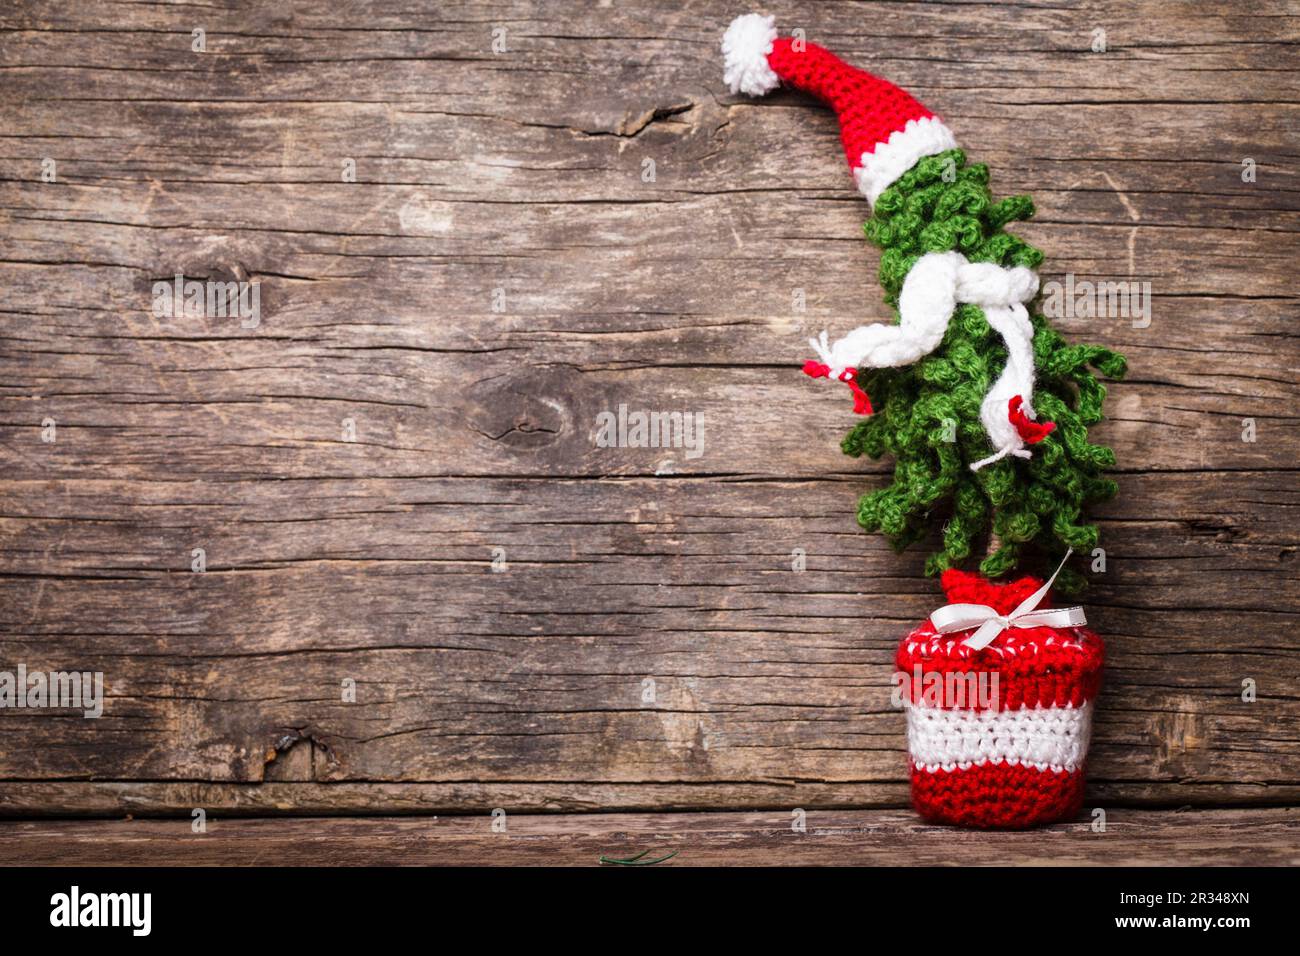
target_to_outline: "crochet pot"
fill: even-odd
[[[934,822],[980,828],[1022,828],[1075,817],[1082,806],[1085,762],[1094,703],[1101,683],[1104,649],[1102,639],[1084,627],[1007,627],[983,649],[975,650],[962,642],[972,632],[938,633],[929,618],[901,641],[895,661],[904,681],[913,804],[920,815]],[[994,583],[978,574],[948,569],[940,580],[950,604],[983,604],[1006,616],[1043,584],[1030,576],[1007,583]]]

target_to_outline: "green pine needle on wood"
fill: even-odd
[[[626,858],[614,858],[603,855],[599,858],[599,863],[604,864],[626,866],[649,866],[659,864],[675,857],[679,851],[674,850],[663,856],[647,860],[643,858],[651,851],[647,850],[635,856]]]
[[[1034,404],[1040,420],[1056,421],[1057,429],[1034,448],[1032,459],[1005,458],[973,474],[968,464],[989,454],[988,439],[979,418],[982,399],[1005,365],[1006,351],[977,305],[959,305],[940,347],[909,367],[860,370],[861,382],[877,410],[850,431],[841,444],[845,454],[895,460],[891,485],[861,496],[856,519],[865,530],[884,533],[898,551],[925,537],[933,523],[943,524],[942,547],[926,561],[929,575],[967,563],[986,540],[996,540],[999,545],[979,562],[979,571],[994,579],[1016,568],[1023,548],[1032,544],[1056,561],[1070,548],[1087,555],[1098,543],[1098,528],[1084,519],[1086,505],[1114,496],[1116,483],[1101,473],[1116,463],[1111,449],[1088,441],[1088,427],[1100,421],[1106,390],[1094,373],[1117,380],[1126,373],[1125,357],[1096,345],[1070,345],[1031,307],[1036,374]],[[1027,195],[993,201],[985,165],[967,163],[960,149],[924,158],[880,196],[864,231],[881,248],[880,279],[888,304],[896,310],[905,276],[925,253],[958,251],[972,261],[1037,269],[1044,254],[1002,227],[1032,217],[1035,205]],[[1066,569],[1057,581],[1060,591],[1078,591],[1084,584],[1082,576]]]

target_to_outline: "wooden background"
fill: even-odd
[[[221,819],[265,815],[470,814],[486,831],[489,812],[762,811],[787,830],[791,808],[855,812],[909,832],[903,718],[887,701],[896,639],[939,602],[919,549],[900,557],[853,523],[856,496],[884,482],[890,464],[848,460],[837,445],[853,418],[844,393],[798,375],[809,335],[887,317],[832,115],[795,91],[752,102],[723,88],[718,41],[736,2],[215,3],[15,3],[0,13],[0,636],[3,668],[103,670],[110,692],[100,721],[61,711],[0,710],[0,816],[160,817],[184,840],[192,807]],[[1041,277],[1150,281],[1151,326],[1120,318],[1061,320],[1064,333],[1125,352],[1132,366],[1095,435],[1117,451],[1121,497],[1097,510],[1109,562],[1085,598],[1090,619],[1109,642],[1109,676],[1095,731],[1088,803],[1157,829],[1177,806],[1230,814],[1221,847],[1295,840],[1300,787],[1296,232],[1300,219],[1298,13],[1292,3],[806,4],[767,4],[782,24],[901,84],[942,115],[1002,195],[1032,192],[1040,215],[1017,230],[1048,253]],[[151,284],[175,275],[260,282],[261,322],[153,317]],[[704,451],[597,448],[596,415],[619,406],[702,415]],[[66,826],[68,860],[126,823],[6,824],[0,840]],[[123,861],[146,844],[112,843]]]

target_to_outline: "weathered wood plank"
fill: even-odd
[[[246,24],[202,55],[185,54],[185,35],[113,29],[111,46],[75,32],[22,31],[1,48],[16,94],[1,125],[15,154],[0,199],[11,218],[0,276],[7,292],[6,449],[15,475],[75,477],[94,467],[153,478],[165,457],[187,475],[600,474],[589,427],[596,413],[627,401],[635,408],[691,409],[709,424],[704,455],[670,465],[681,472],[814,476],[841,467],[835,443],[849,421],[841,396],[796,374],[808,333],[885,315],[858,227],[866,207],[847,189],[831,118],[792,93],[760,106],[720,94],[712,51],[717,28],[706,8],[679,21],[645,68],[628,69],[620,11],[589,41],[559,40],[543,29],[511,55],[481,55],[482,17],[416,33],[286,29],[281,21]],[[1112,421],[1098,431],[1129,469],[1289,467],[1296,457],[1292,260],[1297,217],[1294,163],[1295,70],[1277,70],[1257,90],[1255,60],[1295,35],[1290,17],[1192,17],[1177,6],[1143,24],[1140,46],[1123,47],[1137,25],[1119,18],[1106,59],[1079,51],[1096,21],[1114,14],[1026,13],[1053,38],[1054,56],[989,38],[1022,34],[1021,12],[990,20],[962,11],[986,53],[977,65],[959,59],[946,10],[883,10],[887,33],[852,31],[857,14],[817,11],[819,27],[845,49],[922,79],[945,67],[952,81],[923,83],[958,129],[966,116],[1002,190],[1036,192],[1043,213],[1022,230],[1050,254],[1043,277],[1136,278],[1153,283],[1152,327],[1136,330],[1127,319],[1063,321],[1068,332],[1121,348],[1133,358],[1134,382],[1114,388]],[[157,320],[149,313],[151,281],[178,273],[261,279],[264,322],[252,332],[227,319]],[[991,116],[987,80],[1051,71]],[[893,35],[949,50],[917,62],[872,37]],[[618,473],[649,473],[665,465],[663,454],[624,457]],[[616,69],[621,83],[572,91],[571,74],[602,76]],[[1242,183],[1236,143],[1262,164],[1258,183]],[[58,453],[37,442],[44,417],[62,424]],[[49,153],[61,163],[59,183],[39,183],[39,160]],[[359,445],[338,447],[341,418],[357,421]],[[338,181],[363,143],[357,184]],[[1257,418],[1260,440],[1241,442],[1242,418]],[[554,61],[559,79],[539,78],[537,63]],[[647,157],[661,173],[649,184],[639,174]],[[493,290],[504,290],[504,313],[492,312]],[[807,312],[793,311],[794,290],[806,296]],[[174,149],[146,149],[165,132]],[[162,13],[173,28],[192,18]]]
[[[905,801],[900,717],[885,702],[892,643],[938,599],[915,554],[899,558],[852,526],[852,501],[889,467],[843,459],[836,444],[851,420],[843,395],[798,376],[807,335],[885,316],[831,116],[792,92],[755,105],[722,90],[716,42],[734,4],[628,4],[573,12],[548,5],[365,4],[298,8],[218,3],[199,8],[16,3],[0,14],[0,467],[0,663],[103,669],[113,692],[103,720],[0,711],[0,812],[170,813],[194,804],[253,813],[653,807],[897,806]],[[991,168],[999,193],[1033,192],[1041,214],[1019,230],[1049,254],[1042,278],[1149,280],[1152,325],[1121,318],[1062,320],[1067,335],[1124,350],[1133,365],[1097,435],[1120,455],[1122,498],[1099,509],[1110,566],[1086,599],[1113,663],[1095,739],[1091,800],[1099,804],[1294,803],[1300,784],[1300,710],[1296,698],[1297,357],[1296,306],[1298,19],[1284,2],[1237,14],[1154,1],[1137,14],[1123,5],[795,7],[780,19],[914,89]],[[150,286],[175,274],[260,281],[262,321],[154,318]],[[596,448],[595,416],[619,407],[690,411],[704,420],[703,451]],[[1095,27],[1107,29],[1109,53],[1088,53]],[[209,571],[189,573],[193,547],[207,550]],[[1259,681],[1259,702],[1240,702],[1242,679]],[[491,53],[492,28],[506,28],[508,53]],[[189,53],[191,29],[202,26],[209,51]],[[511,569],[493,575],[486,563],[500,546]],[[358,703],[341,703],[342,679],[357,680]],[[58,182],[39,181],[43,158],[57,160]],[[790,571],[792,549],[807,550],[808,572]],[[1257,182],[1241,181],[1242,158],[1259,163]],[[57,421],[57,442],[41,442],[43,419]]]
[[[113,775],[124,779],[377,781],[572,784],[572,806],[586,805],[588,786],[688,783],[701,788],[697,807],[756,798],[746,783],[775,784],[791,796],[897,802],[905,775],[901,716],[888,705],[893,650],[900,635],[934,607],[935,583],[920,576],[920,554],[901,557],[850,527],[856,481],[736,482],[639,479],[599,482],[419,480],[282,482],[134,483],[124,501],[109,488],[51,482],[17,496],[2,557],[17,571],[1,583],[0,624],[9,653],[32,668],[104,670],[111,697],[100,721],[13,710],[0,715],[30,745],[0,754],[4,775],[33,781],[103,777],[97,760],[110,741]],[[1300,612],[1290,543],[1300,494],[1286,475],[1244,472],[1216,474],[1220,495],[1213,511],[1192,518],[1182,510],[1204,475],[1130,476],[1128,483],[1147,515],[1103,522],[1109,564],[1088,596],[1089,614],[1110,645],[1108,688],[1095,734],[1092,780],[1136,799],[1162,783],[1166,802],[1188,784],[1212,800],[1233,784],[1238,798],[1277,799],[1300,779],[1295,745],[1297,660],[1284,637]],[[317,758],[296,777],[279,777],[280,751],[299,741]],[[192,547],[208,551],[207,572],[188,570]],[[1258,702],[1240,700],[1246,678],[1258,682]],[[342,702],[343,680],[356,681],[357,702]],[[807,552],[807,571],[792,570],[794,548]],[[490,559],[502,547],[507,570],[494,574]],[[645,680],[655,681],[654,702],[642,700]]]
[[[1048,865],[1160,866],[1177,865],[1295,865],[1300,862],[1300,816],[1294,807],[1259,810],[1208,810],[1174,813],[1131,810],[1107,816],[1105,832],[1094,832],[1090,820],[1021,833],[978,833],[924,825],[909,813],[896,811],[807,811],[804,832],[795,831],[791,811],[759,813],[507,815],[505,832],[494,832],[491,815],[427,818],[307,819],[210,819],[204,834],[192,834],[189,819],[162,821],[53,821],[0,823],[0,861],[33,865],[297,865],[301,866],[422,865],[598,865],[602,854],[622,858],[647,850],[678,853],[663,866],[764,865],[917,865],[921,866]]]
[[[909,798],[906,783],[751,780],[747,781],[638,783],[610,782],[464,781],[447,783],[317,782],[205,783],[68,781],[62,782],[0,781],[0,816],[6,819],[62,817],[85,818],[122,818],[190,817],[196,807],[221,816],[284,817],[311,815],[349,816],[370,815],[486,814],[498,806],[516,813],[592,813],[618,809],[652,812],[813,807],[825,809],[908,808]],[[1164,812],[1194,806],[1294,806],[1300,803],[1300,786],[1168,781],[1163,783],[1091,782],[1086,810],[1113,811],[1141,807]]]

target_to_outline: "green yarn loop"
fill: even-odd
[[[969,561],[992,532],[1000,546],[980,561],[979,570],[992,579],[1016,569],[1024,547],[1033,545],[1056,561],[1069,548],[1086,553],[1097,547],[1098,529],[1083,520],[1085,504],[1114,496],[1117,484],[1100,473],[1116,463],[1111,449],[1088,442],[1088,427],[1100,421],[1106,391],[1092,371],[1117,380],[1126,373],[1124,357],[1096,345],[1070,345],[1031,308],[1036,376],[1034,404],[1040,420],[1056,421],[1057,429],[1033,448],[1032,459],[1005,458],[973,474],[968,467],[991,451],[979,416],[982,399],[1005,365],[1005,348],[976,305],[959,305],[939,348],[907,368],[860,369],[860,380],[877,410],[850,431],[841,444],[846,454],[877,459],[887,454],[894,458],[893,484],[860,497],[856,519],[865,530],[883,532],[898,551],[925,536],[931,523],[943,519],[942,548],[927,559],[926,573],[936,574]],[[959,251],[970,260],[1037,269],[1044,254],[1002,227],[1034,215],[1033,199],[1018,195],[993,202],[986,165],[966,163],[964,152],[955,149],[924,158],[881,195],[863,231],[881,250],[879,275],[887,302],[896,312],[903,281],[917,259],[929,252]],[[1058,580],[1060,590],[1078,590],[1084,580],[1067,568]]]

